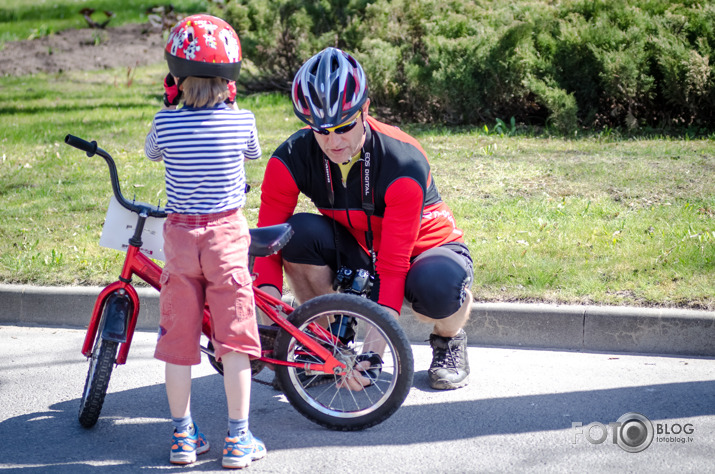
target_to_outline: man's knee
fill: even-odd
[[[415,312],[432,319],[444,319],[457,312],[465,302],[467,288],[471,282],[471,276],[464,269],[463,265],[454,257],[452,252],[445,250],[415,261],[407,275],[405,289],[405,296]]]
[[[418,295],[407,298],[411,304],[414,311],[425,317],[435,320],[447,318],[457,312],[461,307],[466,296],[466,288],[455,288],[444,285],[436,285],[433,280],[429,285],[422,285]]]
[[[326,263],[324,257],[324,247],[331,245],[332,233],[332,228],[325,218],[316,214],[301,213],[291,216],[287,221],[291,226],[294,232],[293,236],[282,250],[282,256],[284,261],[301,264],[322,265]]]

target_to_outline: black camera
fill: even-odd
[[[354,271],[346,267],[341,267],[336,274],[332,289],[345,293],[368,297],[372,286],[372,277],[369,271],[362,269]]]
[[[373,283],[373,278],[368,270],[362,269],[354,271],[347,267],[341,267],[336,274],[333,284],[333,289],[344,293],[365,297],[369,297],[371,288]],[[330,324],[330,331],[339,338],[342,343],[349,344],[354,340],[357,323],[357,321],[354,317],[340,316],[334,322]]]

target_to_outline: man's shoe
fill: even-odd
[[[249,431],[241,435],[233,438],[226,437],[223,452],[222,466],[225,468],[244,468],[249,466],[251,462],[265,457],[266,453],[266,449],[264,444],[260,439],[256,438]]]
[[[194,423],[192,435],[191,430],[179,433],[175,431],[172,438],[172,444],[170,454],[170,463],[175,464],[190,464],[196,461],[197,455],[205,453],[209,450],[209,444],[204,435],[199,430]]]
[[[433,359],[428,374],[430,386],[435,389],[442,390],[456,389],[468,385],[468,376],[470,372],[468,360],[467,345],[467,336],[463,329],[456,336],[451,338],[439,336],[435,334],[430,335],[429,341],[433,351]]]

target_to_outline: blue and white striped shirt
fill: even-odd
[[[245,110],[237,111],[222,103],[212,108],[198,108],[184,107],[174,110],[165,109],[157,113],[145,142],[145,153],[151,161],[163,160],[165,164],[165,178],[168,201],[166,212],[189,214],[202,214],[215,213],[243,207],[246,199],[245,190],[246,180],[243,159],[257,159],[262,155],[258,139],[255,118],[252,112]]]

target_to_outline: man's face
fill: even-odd
[[[319,145],[327,157],[333,162],[339,164],[347,162],[360,151],[364,143],[365,136],[364,117],[364,112],[358,114],[339,126],[334,128],[339,130],[341,126],[345,126],[357,121],[354,127],[345,133],[339,134],[332,130],[327,136],[314,131],[313,133]]]

